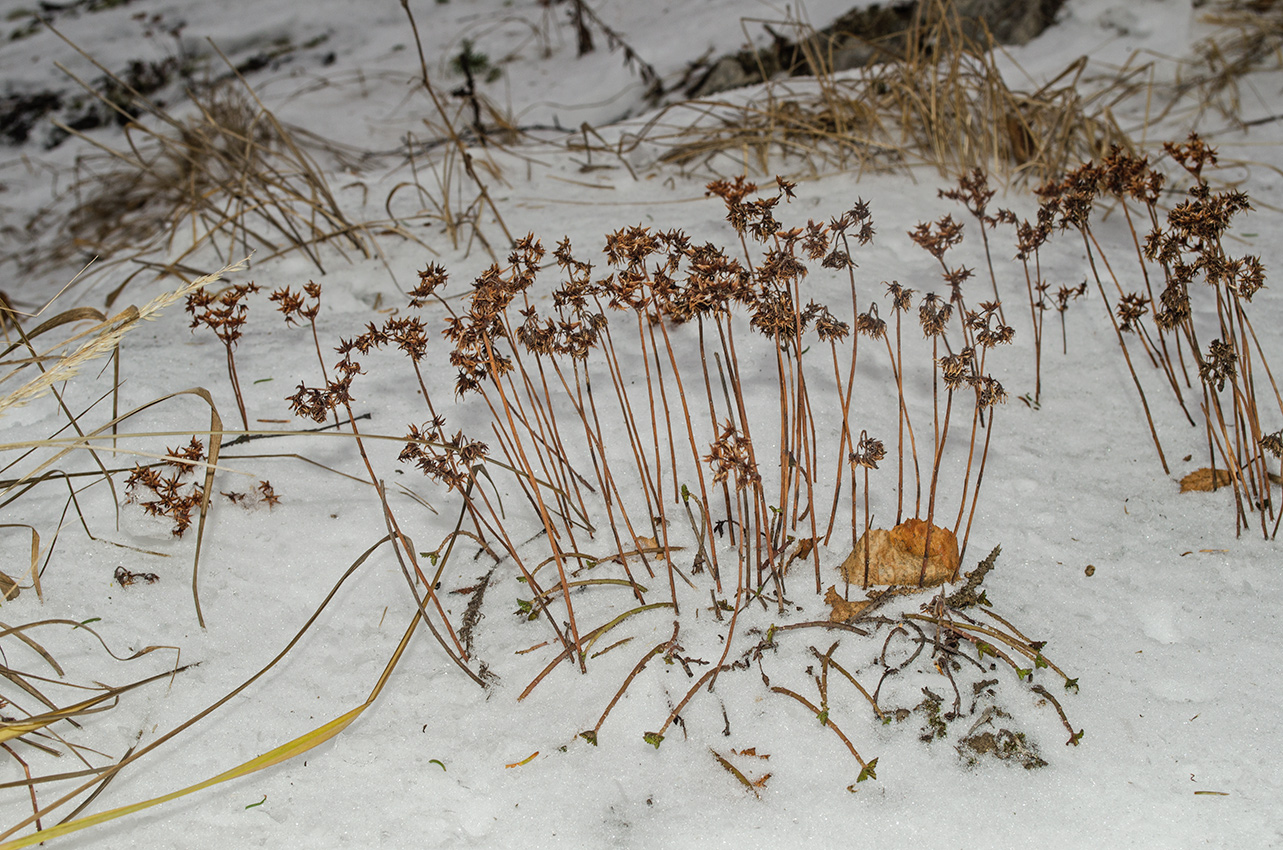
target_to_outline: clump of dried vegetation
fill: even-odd
[[[1075,62],[1053,80],[1027,90],[1012,87],[997,64],[992,39],[977,40],[948,1],[934,0],[919,4],[910,31],[885,42],[871,42],[874,61],[853,71],[836,73],[823,37],[798,20],[779,24],[795,31],[812,76],[771,81],[748,100],[704,100],[675,103],[608,149],[619,155],[643,145],[658,146],[660,162],[733,174],[749,168],[770,174],[776,155],[815,173],[836,167],[848,170],[892,170],[922,164],[937,168],[942,176],[955,177],[977,168],[1001,171],[1022,183],[1049,179],[1077,162],[1103,155],[1114,144],[1130,149],[1132,143],[1110,112],[1119,93],[1112,86],[1084,87],[1086,59]],[[588,147],[587,138],[571,146]]]
[[[753,671],[782,711],[807,712],[852,760],[852,785],[876,778],[878,759],[861,753],[854,725],[922,720],[924,741],[948,737],[950,724],[976,717],[957,742],[967,760],[988,752],[1033,768],[1045,763],[1020,729],[979,730],[1009,716],[996,697],[1004,678],[1051,706],[1074,746],[1082,737],[1043,678],[1076,692],[1077,683],[1043,653],[1046,646],[997,611],[982,587],[1000,548],[963,573],[995,427],[1007,395],[993,368],[1025,308],[1003,312],[1003,288],[1026,299],[1039,402],[1044,315],[1064,312],[1094,285],[1141,398],[1160,461],[1168,469],[1143,383],[1157,373],[1193,426],[1198,406],[1215,482],[1223,471],[1235,494],[1236,527],[1278,533],[1265,455],[1283,456],[1283,432],[1265,433],[1257,383],[1262,369],[1283,406],[1247,311],[1264,278],[1259,258],[1230,256],[1223,239],[1248,200],[1238,191],[1214,191],[1204,175],[1217,154],[1197,136],[1164,149],[1192,180],[1184,200],[1166,211],[1158,205],[1166,177],[1127,146],[1102,101],[1079,95],[1070,76],[1033,93],[1011,92],[983,50],[947,14],[923,17],[903,61],[816,80],[817,94],[724,113],[702,106],[715,120],[672,142],[672,159],[703,162],[728,150],[751,151],[763,167],[774,148],[857,167],[921,156],[959,179],[940,195],[963,206],[978,232],[989,280],[978,298],[959,252],[965,226],[948,214],[907,234],[940,268],[939,292],[857,280],[855,256],[876,237],[872,208],[861,200],[829,220],[786,221],[796,184],[780,177],[764,191],[743,177],[710,182],[733,234],[727,245],[699,244],[680,229],[620,228],[591,261],[565,238],[550,251],[531,233],[475,278],[463,303],[443,298],[447,269],[427,264],[402,311],[339,343],[329,362],[317,330],[321,285],[270,293],[287,324],[309,327],[319,370],[287,399],[291,413],[343,434],[359,455],[359,476],[379,500],[386,534],[355,561],[298,634],[265,669],[187,722],[112,762],[53,732],[157,675],[68,704],[44,694],[42,679],[9,669],[0,744],[22,767],[32,812],[0,837],[34,826],[29,843],[87,825],[83,820],[39,831],[54,811],[70,820],[118,773],[235,697],[293,649],[347,579],[384,546],[399,563],[415,612],[369,699],[330,723],[205,783],[110,814],[117,816],[286,760],[338,734],[374,701],[420,624],[430,631],[441,652],[482,689],[509,675],[526,677],[517,700],[552,698],[547,682],[598,668],[622,678],[583,740],[597,747],[614,706],[662,665],[686,676],[684,693],[635,733],[655,748],[687,725],[730,731],[732,714],[714,686]],[[183,531],[196,524],[193,597],[199,622],[198,564],[226,430],[208,389],[186,390],[210,407],[210,422],[187,445],[120,469],[109,458],[170,434],[123,434],[124,422],[174,396],[88,422],[62,398],[64,382],[96,357],[114,356],[125,333],[177,300],[221,341],[245,440],[305,433],[252,430],[233,356],[257,284],[206,292],[218,274],[111,317],[83,307],[37,325],[4,304],[9,379],[39,372],[0,398],[0,411],[49,395],[67,424],[48,440],[9,444],[0,504],[10,508],[35,488],[67,487],[66,515],[87,487],[104,486]],[[138,206],[137,232],[98,233],[98,245],[134,249],[148,204],[163,203],[171,249],[182,221],[193,227],[181,257],[208,243],[223,256],[249,247],[310,251],[342,239],[364,251],[360,228],[341,216],[317,168],[257,101],[235,119],[204,109],[200,128],[156,115],[175,135],[148,130],[151,154],[111,152],[135,173],[160,180]],[[376,442],[390,441],[457,514],[428,552],[409,540],[405,502],[390,499]],[[390,351],[406,356],[419,405],[404,434],[367,433],[360,412],[361,378]],[[489,247],[477,224],[485,208],[504,226],[453,116],[432,87],[420,52],[423,83],[447,132],[455,185],[472,187],[462,211],[441,192],[436,213],[456,236],[466,226]],[[512,598],[529,645],[503,664],[483,654],[482,612]],[[987,169],[999,163],[1041,182],[1034,222],[993,206]],[[1054,236],[1077,233],[1088,258],[1089,279],[1053,293],[1041,257]],[[462,614],[448,614],[442,583],[464,558],[490,561]],[[12,524],[32,540],[29,576],[0,576],[0,590],[36,589],[53,550],[33,524]],[[1122,211],[1136,260],[1106,257],[1098,234],[1103,203]],[[36,776],[16,745],[74,753],[85,769]],[[1020,265],[1014,288],[995,267],[990,232],[1011,227]],[[63,622],[0,628],[0,639],[62,669],[27,632]],[[809,293],[817,276],[844,278],[849,304],[820,304]],[[752,778],[716,749],[715,761],[754,795],[770,777]],[[37,340],[78,321],[92,326],[42,350]],[[454,398],[442,398],[430,374],[447,367],[454,372]],[[63,795],[42,805],[36,794],[47,782]],[[253,171],[256,195],[230,193]],[[266,480],[256,490],[269,506],[279,498]],[[121,567],[121,585],[151,579]],[[759,756],[752,746],[729,753],[741,761]]]

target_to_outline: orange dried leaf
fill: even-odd
[[[910,519],[890,530],[872,528],[858,541],[855,548],[841,566],[848,581],[859,586],[917,586],[922,572],[924,554],[928,545],[931,553],[926,558],[926,572],[923,587],[936,586],[955,579],[960,565],[957,539],[950,530],[932,526],[928,543],[927,536],[927,523],[919,519]]]
[[[870,600],[862,600],[853,602],[843,599],[841,595],[836,592],[835,586],[830,586],[824,600],[832,609],[829,618],[831,622],[846,622],[855,618],[870,604]]]
[[[1214,471],[1210,468],[1204,467],[1188,474],[1180,481],[1180,492],[1195,491],[1209,492],[1222,487],[1229,486],[1232,480],[1228,470],[1218,469]]]

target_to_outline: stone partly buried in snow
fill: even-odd
[[[923,586],[936,586],[955,579],[960,565],[960,559],[957,539],[950,530],[932,525],[929,543],[927,537],[928,524],[920,519],[910,519],[891,529],[871,529],[857,541],[856,547],[840,567],[850,585],[860,586],[918,585],[927,545],[931,550],[926,559],[926,574]],[[866,547],[868,551],[868,580],[865,584],[865,557]]]

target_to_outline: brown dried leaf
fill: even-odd
[[[19,586],[16,581],[0,570],[0,595],[6,601],[10,601],[19,597],[21,591]]]
[[[825,603],[831,606],[832,610],[829,618],[831,622],[847,622],[857,617],[871,604],[872,600],[861,600],[853,602],[843,599],[841,595],[836,592],[835,586],[830,586],[824,598]]]
[[[1224,469],[1217,469],[1213,472],[1211,468],[1204,467],[1188,474],[1180,482],[1180,492],[1195,491],[1209,492],[1222,487],[1229,486],[1232,480],[1228,471]]]
[[[927,541],[927,523],[919,519],[910,519],[890,530],[870,529],[857,543],[856,547],[841,566],[848,581],[861,586],[918,585]],[[930,553],[926,560],[924,587],[936,586],[955,579],[960,565],[959,551],[955,535],[949,530],[932,526],[930,536]],[[868,553],[868,581],[865,585],[866,549]]]

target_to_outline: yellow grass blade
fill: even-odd
[[[380,678],[364,703],[329,722],[262,755],[206,780],[176,791],[145,801],[120,807],[78,819],[0,844],[0,850],[15,850],[37,844],[126,816],[188,795],[212,786],[274,766],[307,752],[337,736],[354,721],[375,701],[403,653],[421,618],[420,612],[416,611],[414,617]]]

